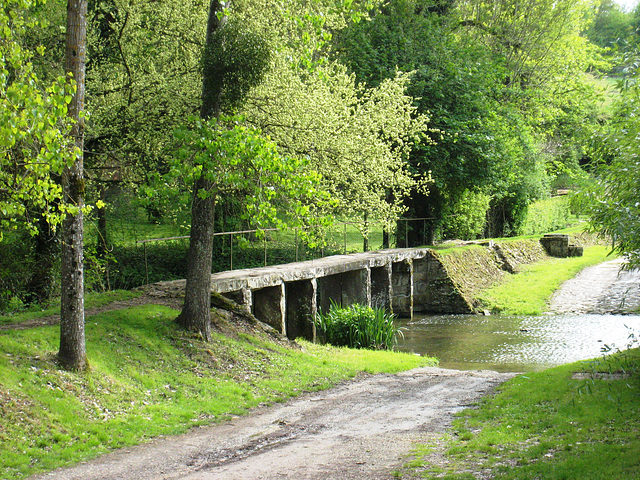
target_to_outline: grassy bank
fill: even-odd
[[[609,256],[610,248],[599,245],[585,248],[583,257],[563,258],[550,258],[528,265],[523,265],[519,274],[505,276],[499,283],[485,290],[478,295],[484,305],[494,313],[499,313],[513,315],[537,315],[545,312],[548,300],[562,283],[572,278],[584,268],[614,258]]]
[[[173,320],[178,312],[161,306],[147,305],[90,316],[87,321],[87,348],[92,370],[84,375],[60,371],[53,360],[59,342],[58,327],[43,327],[21,331],[4,331],[0,335],[0,479],[14,479],[94,457],[111,449],[128,446],[158,435],[179,434],[196,425],[208,424],[247,412],[251,407],[281,401],[306,391],[323,389],[360,372],[394,372],[433,363],[433,360],[405,354],[332,348],[305,343],[298,349],[276,344],[258,335],[240,334],[236,340],[218,334],[209,345],[176,329]]]
[[[60,314],[60,297],[53,299],[46,305],[34,305],[12,314],[0,315],[0,325],[6,325],[23,323],[31,320]],[[113,290],[105,292],[87,292],[85,295],[85,308],[88,310],[101,307],[111,303],[129,300],[140,296],[141,292],[122,290]]]
[[[503,385],[498,395],[484,400],[478,409],[468,409],[458,417],[450,434],[431,444],[419,446],[403,477],[457,480],[474,480],[478,478],[493,478],[499,480],[563,479],[568,480],[626,480],[640,477],[640,352],[636,349],[604,359],[567,365],[536,373],[521,375]]]

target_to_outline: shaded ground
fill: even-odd
[[[85,309],[85,317],[96,315],[104,312],[117,310],[131,307],[139,305],[152,304],[157,304],[166,305],[175,308],[180,308],[180,302],[176,299],[167,297],[167,298],[152,297],[147,295],[143,295],[130,299],[112,302],[99,307],[89,308]],[[29,320],[19,323],[13,323],[0,325],[0,331],[7,330],[21,330],[50,325],[58,325],[60,322],[60,314],[45,316]]]
[[[222,425],[197,429],[181,437],[162,439],[137,447],[112,453],[90,462],[35,478],[60,480],[83,479],[119,480],[166,479],[210,480],[295,479],[303,480],[322,479],[390,479],[394,470],[402,466],[414,442],[425,442],[439,436],[449,426],[453,413],[472,404],[513,375],[485,371],[465,372],[435,368],[421,368],[399,374],[367,376],[328,391],[304,395],[283,405],[258,409],[252,414]]]

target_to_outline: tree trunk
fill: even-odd
[[[368,213],[364,212],[363,223],[363,252],[368,252],[370,248],[369,236],[369,232]]]
[[[202,176],[197,180],[194,190],[194,197],[192,207],[191,229],[185,292],[185,301],[183,309],[177,319],[178,324],[188,330],[200,333],[205,341],[211,341],[211,330],[210,291],[214,234],[213,222],[215,206],[215,200],[214,196],[203,199],[197,196],[197,192],[202,189],[208,189],[211,183]]]
[[[190,238],[189,254],[185,292],[185,301],[183,309],[176,321],[185,329],[199,333],[205,341],[211,341],[211,328],[210,291],[214,233],[215,195],[206,195],[204,199],[197,195],[199,191],[204,190],[210,192],[213,182],[207,178],[208,172],[204,167],[194,186]],[[212,79],[207,77],[206,68],[203,80],[201,118],[206,119],[220,115],[220,107],[219,103],[220,93],[211,89]],[[224,24],[225,18],[218,18],[218,13],[222,12],[223,8],[219,0],[211,0],[207,27],[206,46],[210,45],[213,40],[213,33]]]
[[[66,369],[81,371],[87,369],[84,323],[84,284],[83,261],[83,213],[85,189],[83,165],[84,123],[81,113],[84,108],[85,86],[87,0],[68,0],[67,9],[67,21],[65,70],[72,75],[76,83],[76,92],[69,106],[68,114],[75,122],[71,133],[79,152],[76,162],[71,166],[64,169],[62,182],[64,198],[64,203],[74,208],[74,212],[66,216],[62,225],[61,310],[59,362]]]

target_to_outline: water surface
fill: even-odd
[[[453,315],[431,316],[416,316],[412,321],[400,320],[404,336],[399,341],[397,349],[440,358],[440,367],[465,370],[488,369],[505,372],[510,371],[517,372],[538,370],[571,362],[598,357],[607,348],[624,350],[629,343],[629,335],[633,333],[640,337],[640,315],[609,315],[565,314],[567,315],[507,316]]]

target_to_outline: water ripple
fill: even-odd
[[[640,315],[627,315],[560,314],[522,317],[508,316],[446,315],[417,317],[412,321],[401,321],[404,337],[397,346],[399,350],[439,357],[442,367],[468,370],[479,369],[492,369],[500,371],[529,371],[600,356],[603,349],[624,350],[630,343],[629,335],[634,334],[640,336]]]

